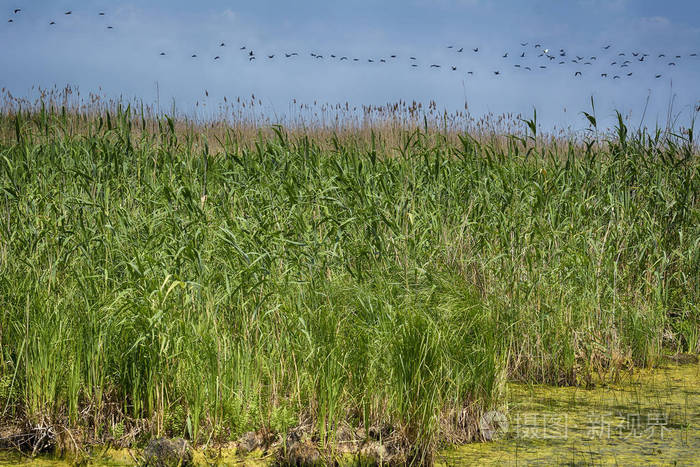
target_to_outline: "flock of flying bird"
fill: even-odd
[[[547,48],[538,43],[531,45],[527,42],[521,42],[519,51],[511,55],[506,51],[501,57],[502,59],[515,58],[517,63],[511,64],[513,68],[528,72],[566,65],[575,64],[577,69],[573,71],[574,77],[581,77],[595,64],[610,60],[609,66],[602,70],[598,70],[600,77],[615,80],[632,77],[634,73],[632,66],[647,63],[655,63],[656,71],[650,73],[656,79],[662,78],[664,74],[657,67],[676,67],[683,58],[697,58],[698,54],[694,52],[686,55],[658,53],[653,56],[648,53],[636,51],[628,53],[611,51],[612,44],[603,46],[600,52],[601,56],[570,56],[564,48],[556,50]],[[308,55],[315,60],[331,60],[383,64],[393,62],[399,59],[398,54],[391,54],[386,57],[361,59],[344,55],[329,54],[326,56],[312,52]],[[446,47],[456,54],[479,54],[479,47],[466,48],[461,46],[450,45]],[[272,60],[283,55],[285,59],[292,59],[299,56],[298,52],[287,52],[280,54],[263,54],[260,59]],[[256,61],[259,56],[252,50],[243,45],[238,49],[250,63]],[[22,12],[22,8],[15,8],[7,23],[13,23]],[[409,56],[408,61],[411,68],[417,68],[421,66],[417,57]],[[425,65],[432,69],[442,69],[443,65],[436,63]],[[443,67],[454,72],[458,72],[458,66],[453,64]],[[495,76],[503,75],[503,68],[490,71]],[[220,42],[217,47],[223,51],[228,45],[224,42]],[[213,56],[214,62],[223,59],[223,53]],[[537,59],[535,64],[525,62],[533,55]],[[159,55],[164,58],[169,53],[165,51],[160,51]],[[193,52],[189,58],[196,59],[200,56]],[[476,73],[469,69],[466,76],[472,76]],[[64,16],[72,15],[73,11],[64,11]],[[48,24],[54,27],[58,21],[52,20]],[[105,17],[105,12],[101,11],[97,15]],[[106,29],[115,29],[110,25],[106,25]]]

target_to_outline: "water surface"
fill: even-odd
[[[637,465],[649,463],[656,465],[700,465],[700,364],[680,365],[671,364],[664,367],[636,372],[622,377],[618,384],[589,389],[517,384],[508,384],[508,405],[503,411],[505,426],[498,441],[466,445],[441,453],[438,462],[443,465],[477,464],[481,465],[554,464],[581,465]]]

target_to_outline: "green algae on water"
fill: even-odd
[[[443,452],[438,458],[438,463],[445,465],[483,464],[490,465],[539,464],[596,465],[638,465],[650,463],[657,465],[700,465],[700,365],[670,365],[666,367],[641,371],[622,377],[620,383],[588,390],[574,387],[553,387],[541,385],[508,384],[507,427],[501,439],[493,442],[471,444]]]

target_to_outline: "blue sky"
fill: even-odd
[[[285,115],[291,101],[363,104],[381,104],[398,100],[436,101],[442,109],[463,109],[466,100],[471,114],[477,117],[489,112],[530,114],[535,106],[544,125],[586,127],[580,110],[589,110],[592,95],[601,120],[609,122],[615,108],[631,116],[631,122],[638,125],[646,105],[645,124],[665,123],[670,101],[681,118],[688,118],[700,100],[700,57],[689,56],[700,51],[700,0],[555,0],[510,1],[471,0],[299,1],[134,1],[0,0],[0,85],[16,95],[32,95],[32,86],[77,85],[83,93],[92,91],[155,102],[157,84],[161,103],[175,101],[180,110],[188,111],[207,100],[211,109],[225,97],[257,95],[270,115]],[[257,60],[251,63],[240,47],[254,50]],[[546,47],[553,60],[538,56]],[[301,55],[288,59],[282,54],[294,51]],[[341,55],[361,60],[339,62]],[[308,56],[312,52],[325,56],[322,60]],[[577,64],[570,61],[578,56],[585,57]]]

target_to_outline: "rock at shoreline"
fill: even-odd
[[[180,438],[172,439],[158,438],[160,439],[151,440],[144,450],[144,461],[146,466],[153,467],[184,467],[193,465],[193,455],[192,450],[188,442]]]
[[[264,441],[263,437],[259,434],[254,432],[249,432],[245,434],[237,441],[236,446],[237,453],[242,454],[247,454],[258,449],[263,447]]]

